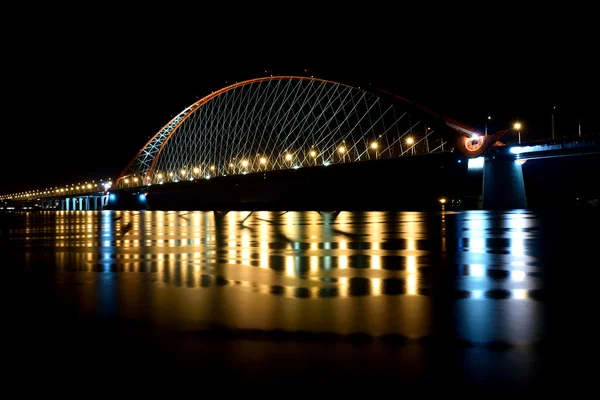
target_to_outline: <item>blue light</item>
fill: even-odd
[[[144,201],[146,197],[147,196],[143,193],[142,192],[139,196],[139,200],[142,201]]]
[[[115,201],[116,199],[116,194],[113,193],[109,195],[109,201]]]

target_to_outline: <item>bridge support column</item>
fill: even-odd
[[[486,156],[484,163],[483,176],[483,209],[522,209],[527,207],[523,175],[521,165],[517,163],[514,156],[504,155]]]

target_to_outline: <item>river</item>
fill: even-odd
[[[399,387],[424,393],[444,387],[456,393],[521,393],[553,391],[559,387],[582,388],[590,373],[581,364],[594,342],[595,297],[591,296],[598,279],[591,276],[598,268],[598,212],[593,210],[440,211],[432,212],[312,212],[58,211],[18,212],[2,214],[0,249],[3,256],[6,331],[10,333],[9,359],[15,368],[28,369],[33,365],[47,378],[56,379],[62,366],[75,376],[106,372],[145,377],[147,372],[203,377],[208,380],[262,388],[282,384],[309,387]]]

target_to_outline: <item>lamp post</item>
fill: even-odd
[[[314,165],[317,165],[317,153],[313,148],[310,152],[310,156],[314,159]]]
[[[552,109],[551,124],[551,137],[553,141],[555,138],[554,118],[554,111],[556,108],[554,105]]]
[[[488,127],[486,122],[485,127],[485,135],[489,134],[488,133],[487,129]],[[491,120],[492,119],[490,115],[489,117],[488,115],[487,120]]]
[[[344,145],[343,145],[339,147],[338,150],[341,155],[342,159],[342,162],[346,163],[345,162],[345,155],[346,149]]]
[[[407,145],[411,146],[411,155],[414,155],[414,146],[412,146],[414,142],[414,139],[412,137],[408,137],[406,140]]]
[[[376,160],[378,157],[378,143],[376,142],[372,142],[371,144],[371,148],[375,150],[376,156]]]
[[[518,143],[521,144],[521,137],[520,133],[522,125],[518,122],[516,122],[513,126],[514,129],[517,130],[518,134]]]

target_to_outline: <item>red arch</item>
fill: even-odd
[[[154,158],[147,174],[148,178],[152,176],[158,159],[165,145],[183,122],[200,107],[216,97],[224,93],[239,87],[259,82],[277,80],[303,80],[330,83],[359,90],[360,89],[338,82],[318,78],[297,76],[272,76],[270,77],[255,78],[230,85],[216,91],[206,96],[189,106],[192,111],[177,124],[163,142]],[[123,178],[131,166],[149,144],[167,127],[170,121],[160,129],[141,149],[128,165],[124,169],[116,180],[115,185]]]

